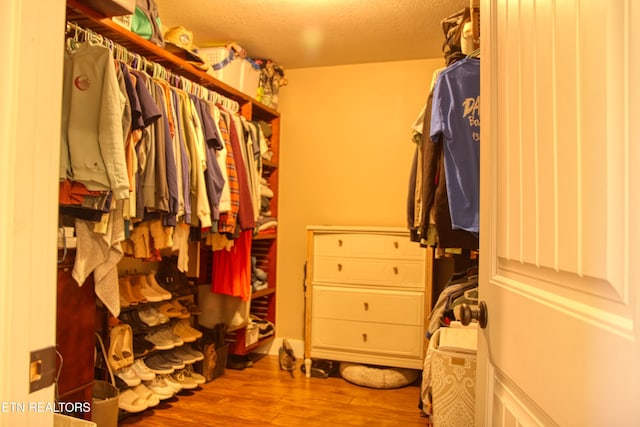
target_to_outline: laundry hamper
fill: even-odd
[[[447,327],[436,330],[430,341],[423,374],[423,404],[431,418],[433,427],[474,427],[475,410],[477,330],[475,327]]]
[[[53,419],[54,419],[53,427],[97,427],[97,424],[91,421],[88,421],[76,418],[58,413],[54,413]]]

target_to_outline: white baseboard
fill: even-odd
[[[262,346],[258,347],[255,351],[256,353],[272,355],[278,355],[279,348],[282,346],[283,337],[277,337],[271,342]],[[296,358],[303,360],[304,356],[304,340],[299,340],[291,339],[287,338],[287,340],[293,349]]]

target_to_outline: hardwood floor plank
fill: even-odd
[[[296,370],[292,379],[289,372],[280,371],[277,356],[266,356],[254,362],[254,366],[243,370],[226,370],[224,375],[192,391],[184,392],[143,413],[130,415],[120,421],[121,426],[155,427],[264,426],[296,426],[315,427],[338,426],[427,426],[427,419],[423,417],[417,405],[420,391],[418,383],[397,389],[381,390],[357,386],[335,376],[326,379],[312,378],[307,379],[301,371]]]

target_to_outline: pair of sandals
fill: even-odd
[[[160,403],[160,399],[150,390],[145,385],[141,384],[137,386],[120,392],[118,400],[118,407],[130,413],[136,413],[141,412]]]
[[[113,371],[117,371],[127,366],[131,366],[134,362],[133,345],[133,332],[131,326],[127,324],[120,324],[113,327],[110,332],[110,338],[108,356],[108,362]]]

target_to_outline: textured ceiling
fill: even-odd
[[[180,25],[193,32],[195,44],[200,48],[232,41],[246,49],[250,57],[272,59],[286,69],[441,57],[443,36],[440,23],[443,18],[469,5],[469,0],[157,0],[163,26],[169,28]]]

